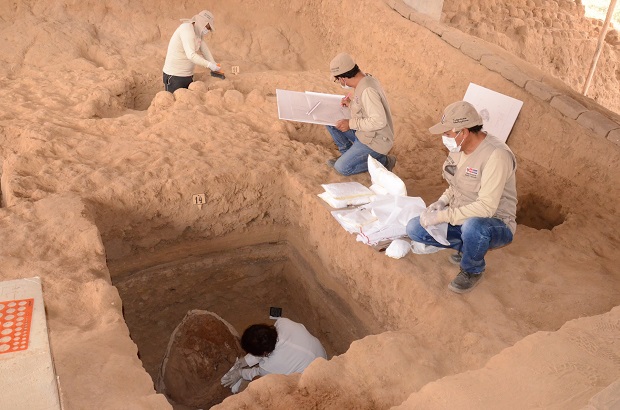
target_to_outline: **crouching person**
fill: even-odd
[[[458,101],[446,107],[441,122],[428,129],[433,134],[442,134],[443,142],[450,152],[443,166],[443,176],[450,185],[439,199],[428,207],[420,216],[408,221],[407,234],[414,241],[433,246],[456,249],[458,253],[450,256],[451,263],[460,264],[460,272],[447,288],[458,293],[464,293],[472,290],[481,280],[485,267],[485,256],[488,250],[506,245],[512,242],[516,227],[516,211],[517,199],[515,174],[516,170],[516,158],[507,145],[482,130],[483,121],[476,109],[468,102]],[[440,223],[448,223],[447,239],[450,246],[439,244],[425,229]]]
[[[249,326],[244,332],[241,338],[241,345],[247,354],[244,358],[238,359],[235,365],[221,378],[222,386],[231,387],[233,393],[239,392],[243,381],[250,381],[257,377],[269,374],[284,374],[301,373],[315,359],[319,357],[326,359],[327,355],[320,341],[307,331],[304,325],[285,318],[279,318],[274,325],[256,324]]]

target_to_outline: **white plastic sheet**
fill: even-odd
[[[406,226],[409,220],[418,215],[425,209],[425,202],[419,197],[415,197],[385,195],[375,197],[375,200],[365,206],[378,220],[362,228],[357,238],[358,241],[371,245],[375,245],[384,240],[391,240],[404,237],[406,236]]]
[[[441,223],[436,225],[427,227],[426,229],[429,234],[438,242],[446,246],[451,245],[447,239],[447,235],[448,223]]]
[[[368,170],[371,177],[372,183],[371,189],[378,194],[384,194],[396,196],[407,196],[407,191],[404,182],[395,174],[389,171],[378,161],[370,156],[368,156]]]
[[[334,217],[347,232],[358,234],[356,240],[372,246],[396,239],[406,237],[406,224],[413,218],[420,215],[426,206],[423,200],[419,197],[408,197],[404,182],[396,175],[385,168],[381,163],[369,156],[368,165],[375,192],[356,182],[329,184],[322,185],[326,192],[318,195],[334,208],[342,208],[355,204],[355,201],[372,201],[357,208],[344,210],[332,211]],[[379,191],[383,194],[374,194]]]

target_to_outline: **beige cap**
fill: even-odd
[[[465,101],[457,101],[446,107],[440,122],[429,128],[429,132],[432,134],[442,134],[450,130],[459,130],[465,128],[469,128],[480,125],[483,125],[483,120],[472,104]]]
[[[190,21],[194,22],[199,32],[209,24],[212,31],[215,31],[214,22],[214,16],[209,10],[204,10],[194,16]]]
[[[341,53],[334,57],[330,63],[330,71],[332,79],[351,70],[355,67],[356,63],[350,55],[346,53]]]

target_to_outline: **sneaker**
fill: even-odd
[[[387,155],[387,162],[386,169],[391,172],[394,167],[396,163],[396,157],[391,155]]]
[[[333,168],[334,168],[335,164],[338,159],[339,158],[331,158],[326,161],[327,165]]]
[[[461,270],[453,281],[449,285],[448,287],[451,291],[462,294],[471,291],[480,281],[482,279],[483,273],[478,274],[470,273]]]
[[[462,255],[459,251],[459,253],[453,254],[450,255],[448,259],[450,263],[454,264],[455,265],[460,265],[462,259]]]

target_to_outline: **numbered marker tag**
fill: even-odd
[[[192,198],[193,204],[200,206],[198,207],[202,209],[202,205],[206,204],[206,198],[205,194],[194,194]]]
[[[236,75],[239,74],[239,66],[232,66],[231,71],[232,69],[232,73]]]

